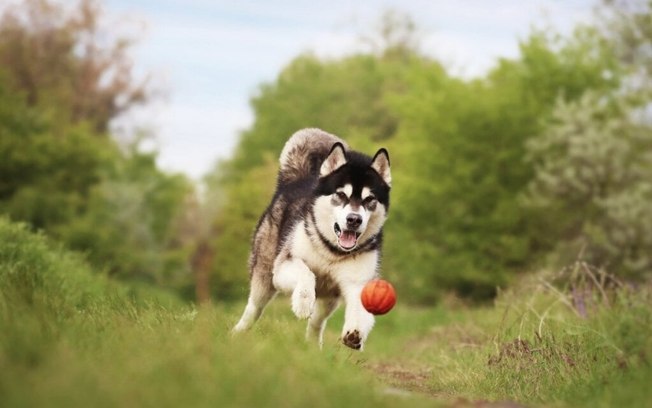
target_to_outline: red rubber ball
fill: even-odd
[[[375,315],[382,315],[388,313],[394,306],[396,302],[396,293],[392,285],[387,281],[380,279],[370,281],[366,284],[361,293],[361,300],[363,305],[367,311]]]

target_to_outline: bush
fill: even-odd
[[[586,94],[581,100],[571,103],[559,101],[550,124],[542,134],[532,139],[528,145],[529,156],[535,167],[535,176],[529,187],[526,203],[539,211],[538,216],[547,221],[549,231],[542,233],[557,239],[555,254],[559,262],[567,262],[579,254],[589,262],[611,270],[618,270],[620,275],[640,279],[650,275],[652,268],[652,237],[649,233],[652,227],[652,166],[649,153],[652,148],[652,129],[634,119],[635,110],[620,99],[614,100],[594,94]]]

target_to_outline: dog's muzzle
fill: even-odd
[[[334,231],[338,239],[338,244],[343,250],[348,251],[354,249],[357,244],[357,241],[361,233],[353,229],[348,229],[342,230],[338,223],[334,223]],[[359,223],[356,219],[357,226],[361,225],[362,219],[360,216]],[[347,215],[347,228],[349,225],[349,218]]]

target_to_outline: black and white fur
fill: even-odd
[[[382,239],[382,228],[387,216],[391,179],[389,158],[386,149],[380,149],[373,158],[348,149],[346,143],[337,137],[318,129],[304,129],[296,133],[289,139],[281,153],[277,185],[273,200],[260,219],[254,234],[249,264],[251,281],[250,295],[244,312],[234,331],[246,330],[259,318],[265,306],[278,291],[291,295],[292,310],[299,319],[309,319],[307,337],[317,338],[321,347],[325,322],[343,299],[345,305],[345,320],[341,340],[349,347],[361,350],[374,324],[374,318],[361,304],[360,294],[364,285],[377,275]]]

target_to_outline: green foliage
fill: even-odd
[[[20,319],[20,314],[9,313],[9,309],[33,307],[42,311],[47,310],[56,320],[74,314],[76,308],[86,305],[94,298],[100,298],[106,291],[109,285],[100,277],[92,277],[88,267],[81,264],[79,257],[59,249],[51,249],[43,236],[31,234],[25,225],[12,224],[5,218],[0,218],[0,237],[3,244],[0,247],[0,287],[3,298],[3,318]],[[5,334],[11,330],[3,330]]]
[[[0,210],[15,215],[17,219],[29,220],[36,228],[46,228],[70,221],[83,207],[84,196],[88,194],[90,187],[99,181],[101,168],[111,160],[111,154],[117,153],[112,145],[107,139],[98,139],[81,124],[65,131],[54,131],[50,121],[37,109],[29,108],[22,97],[14,92],[10,92],[0,76],[0,153],[3,159],[0,165]]]
[[[236,297],[241,298],[241,294],[248,290],[248,274],[247,265],[253,226],[257,223],[262,208],[268,205],[267,200],[273,193],[276,162],[270,160],[265,166],[257,167],[244,175],[236,185],[230,186],[224,198],[225,202],[216,221],[213,226],[214,239],[212,244],[216,249],[212,265],[211,278],[211,289],[218,299],[222,300]]]
[[[246,266],[251,232],[273,191],[278,154],[288,137],[299,128],[319,127],[344,137],[355,149],[370,153],[384,145],[392,157],[394,188],[383,257],[383,274],[395,284],[403,300],[414,303],[435,303],[447,292],[482,301],[551,253],[564,263],[587,243],[584,255],[597,264],[616,267],[622,275],[639,277],[649,274],[652,216],[646,205],[650,198],[649,129],[635,124],[633,106],[646,106],[649,96],[649,3],[633,9],[619,2],[610,5],[606,23],[579,27],[567,38],[537,30],[520,43],[520,57],[502,60],[484,77],[466,81],[451,76],[439,62],[419,53],[415,26],[410,18],[392,11],[385,14],[377,35],[365,38],[372,51],[326,61],[308,53],[297,57],[271,83],[263,84],[251,102],[256,121],[243,133],[233,158],[219,164],[208,178],[207,203],[198,203],[189,180],[158,170],[155,155],[139,152],[137,144],[121,148],[106,133],[109,120],[150,97],[149,86],[132,75],[129,53],[131,40],[105,31],[98,3],[88,0],[71,9],[47,0],[32,0],[3,8],[0,28],[0,212],[42,230],[71,248],[83,251],[91,263],[111,276],[191,292],[190,260],[203,277],[212,259],[210,286],[220,300],[244,296],[247,284]],[[613,101],[615,94],[625,94],[628,102]],[[209,286],[202,277],[201,289]]]
[[[633,277],[641,278],[652,271],[652,241],[648,232],[652,226],[652,210],[649,204],[652,197],[652,169],[650,152],[652,148],[652,129],[636,121],[632,109],[621,100],[609,100],[594,94],[587,94],[575,103],[558,102],[551,123],[543,133],[529,142],[528,150],[537,170],[528,194],[529,204],[540,211],[539,217],[550,220],[550,235],[558,238],[556,253],[563,259],[574,258],[581,250],[588,261]]]
[[[87,210],[69,223],[57,229],[57,234],[72,248],[86,252],[91,262],[106,269],[111,276],[124,279],[139,280],[159,286],[176,287],[187,285],[189,274],[187,262],[189,248],[184,248],[184,243],[177,241],[177,224],[185,199],[191,191],[188,181],[180,175],[168,175],[157,170],[154,156],[133,151],[128,156],[113,165],[112,173],[92,188],[89,195]]]
[[[190,276],[188,269],[189,244],[178,239],[177,234],[186,198],[191,192],[190,183],[182,176],[165,174],[156,167],[155,155],[138,152],[137,146],[122,152],[111,139],[99,137],[83,123],[58,129],[39,109],[27,106],[21,97],[10,91],[0,82],[0,150],[4,159],[0,165],[0,211],[13,219],[28,222],[34,229],[43,229],[72,248],[84,251],[95,265],[120,278],[143,281],[180,289],[189,286]]]
[[[129,54],[130,39],[110,36],[104,31],[99,3],[88,0],[69,8],[47,1],[32,0],[3,8],[0,17],[0,191],[0,213],[44,231],[72,248],[84,251],[95,266],[118,278],[146,282],[186,291],[191,284],[188,263],[192,242],[181,234],[186,201],[193,191],[190,182],[182,176],[166,174],[156,167],[156,155],[138,152],[138,143],[121,148],[106,131],[110,120],[149,97],[147,86],[132,76]]]

